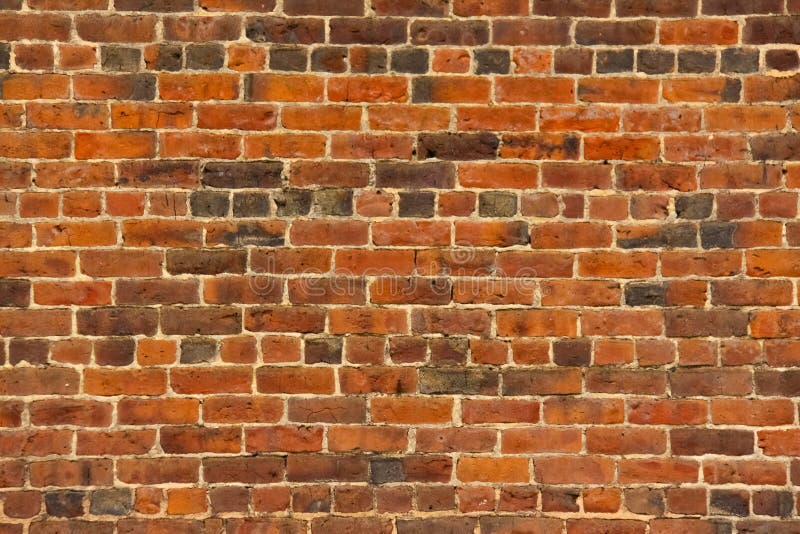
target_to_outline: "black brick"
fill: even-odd
[[[210,187],[234,189],[241,188],[271,188],[280,187],[283,167],[283,163],[279,162],[216,162],[206,164],[203,170],[202,183]]]
[[[399,196],[399,217],[406,217],[425,218],[434,216],[435,193],[431,192],[401,192]]]
[[[420,134],[418,138],[418,159],[436,159],[462,161],[485,159],[496,159],[500,139],[496,135],[488,133],[469,134],[463,133],[432,133],[430,134]]]
[[[229,196],[227,192],[204,191],[196,191],[190,194],[190,200],[191,212],[193,216],[202,217],[223,217],[227,215],[229,206]]]

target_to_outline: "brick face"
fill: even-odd
[[[797,221],[800,180],[800,0],[0,0],[0,533],[304,533],[779,534],[800,533],[800,434],[797,399],[800,395],[800,226]]]

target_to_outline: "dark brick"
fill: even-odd
[[[702,13],[708,15],[736,15],[766,13],[782,13],[783,9],[783,0],[703,0],[703,4]]]
[[[170,335],[174,334],[181,335],[208,335],[237,334],[241,332],[241,312],[238,308],[230,307],[210,307],[162,307],[161,312],[161,326],[164,333]]]
[[[324,189],[314,191],[312,195],[311,215],[351,216],[353,212],[353,191],[350,189]]]
[[[791,517],[794,505],[792,493],[787,491],[776,491],[764,490],[755,492],[752,497],[753,509],[753,513],[757,515],[767,515],[785,518]]]
[[[119,11],[139,11],[162,12],[171,12],[194,11],[194,4],[193,0],[115,0],[115,9]]]
[[[307,215],[310,211],[311,207],[312,193],[310,190],[300,189],[285,189],[274,195],[278,216],[286,216]]]
[[[431,518],[397,519],[397,534],[428,534],[432,533],[443,534],[472,534],[475,530],[477,519],[473,517],[435,517]]]
[[[213,362],[216,358],[217,352],[217,344],[216,340],[209,338],[189,338],[181,340],[180,364],[196,364]]]
[[[479,49],[474,51],[474,60],[476,65],[475,69],[475,73],[479,75],[488,74],[508,74],[510,71],[510,54],[508,50],[494,49]]]
[[[800,62],[797,51],[788,49],[779,49],[777,50],[767,50],[765,56],[765,63],[768,68],[784,71],[796,70],[800,66]]]
[[[792,397],[800,395],[800,370],[794,369],[780,371],[770,370],[757,370],[755,373],[755,379],[756,391],[759,395]]]
[[[8,350],[8,360],[12,365],[16,365],[22,362],[26,362],[32,365],[43,365],[47,364],[49,351],[49,341],[41,339],[15,338],[10,340]]]
[[[650,488],[635,488],[631,489],[626,489],[624,493],[625,503],[628,510],[633,513],[646,515],[661,516],[665,510],[665,500],[663,490]]]
[[[388,188],[427,188],[452,189],[455,184],[455,168],[452,163],[441,162],[417,164],[407,163],[384,163],[378,162],[376,166],[376,186]]]
[[[734,248],[734,234],[736,227],[735,223],[727,222],[705,222],[700,225],[700,232],[701,244],[704,249],[725,248]]]
[[[248,512],[251,495],[249,488],[235,487],[221,487],[213,488],[210,492],[210,498],[212,511],[216,514],[227,512]]]
[[[755,443],[753,431],[741,430],[690,428],[678,428],[670,430],[670,440],[673,453],[677,455],[700,456],[707,454],[719,454],[729,456],[737,456],[753,454]]]
[[[704,73],[713,72],[716,67],[716,53],[690,50],[681,50],[678,55],[678,71],[682,73]]]
[[[45,504],[47,514],[54,517],[78,517],[84,514],[83,501],[84,493],[76,491],[59,491],[45,494]]]
[[[242,218],[247,217],[264,217],[269,215],[270,210],[269,195],[265,193],[247,192],[236,192],[233,197],[233,216]]]
[[[306,44],[321,43],[325,41],[325,23],[324,19],[310,18],[257,17],[248,17],[245,30],[247,38],[255,42],[289,44]]]
[[[758,71],[759,59],[759,52],[757,49],[745,48],[729,48],[722,51],[721,60],[721,72],[726,73],[751,73]],[[770,55],[768,50],[767,55]]]
[[[447,338],[436,338],[429,341],[431,363],[438,365],[462,365],[466,364],[469,350],[469,342],[466,338],[452,337]],[[449,287],[448,281],[442,280],[442,287]]]
[[[556,48],[554,58],[554,69],[556,73],[573,74],[591,74],[594,61],[594,50],[587,48]]]
[[[676,214],[679,218],[692,219],[703,219],[708,217],[712,214],[714,197],[712,193],[699,193],[701,194],[686,195],[677,197],[675,201],[675,206]]]
[[[697,15],[697,10],[698,0],[616,0],[616,15],[619,17],[661,17],[665,18],[674,17],[691,17]]]
[[[725,84],[721,93],[722,101],[725,102],[739,102],[741,95],[742,83],[740,79],[732,79],[728,78],[730,79],[726,79]]]
[[[773,160],[784,161],[788,160],[795,161],[800,160],[800,134],[794,133],[786,133],[755,136],[750,139],[753,160]]]
[[[204,191],[196,191],[191,193],[190,200],[191,212],[193,216],[200,217],[224,217],[228,214],[229,202],[229,194],[226,192]]]
[[[135,48],[119,47],[102,47],[101,52],[101,63],[103,70],[114,71],[135,72],[140,69],[141,57],[141,50]]]
[[[483,217],[511,217],[517,214],[517,195],[511,192],[495,191],[489,191],[485,192],[481,192],[479,196],[479,215]]]
[[[617,51],[613,50],[607,51],[598,51],[596,61],[596,68],[597,72],[603,74],[608,73],[629,72],[633,70],[634,64],[634,51],[631,49]]]
[[[244,273],[247,265],[247,252],[243,250],[188,249],[174,249],[167,251],[167,271],[171,274],[191,274],[210,275],[226,273]]]
[[[241,222],[229,227],[222,228],[214,236],[215,243],[221,243],[233,247],[238,247],[250,245],[265,246],[279,246],[284,244],[285,240],[283,229],[275,229],[267,225],[261,224],[257,221],[251,222]]]
[[[313,50],[311,54],[311,70],[317,72],[322,72],[341,73],[347,71],[347,57],[348,51],[346,47],[321,47]]]
[[[186,69],[209,70],[217,70],[223,67],[225,59],[225,49],[223,45],[219,44],[192,44],[186,47]]]
[[[7,43],[0,43],[0,69],[9,69],[10,65],[10,45]]]
[[[710,336],[725,337],[742,336],[747,335],[748,323],[748,314],[737,310],[719,309],[706,310],[700,309],[667,309],[665,313],[665,320],[666,336],[671,337],[705,337]]]
[[[652,20],[637,20],[635,21],[578,21],[575,32],[575,43],[583,45],[597,45],[601,44],[614,45],[638,45],[651,43],[655,40],[656,23]]]
[[[431,192],[401,192],[399,195],[399,217],[405,217],[422,218],[433,217],[435,206],[435,193]]]
[[[355,47],[350,50],[350,64],[351,72],[356,73],[376,74],[386,72],[388,64],[388,57],[386,49],[379,47]]]
[[[398,458],[379,458],[370,459],[370,482],[373,484],[383,484],[395,482],[401,482],[405,480],[405,476],[402,459]]]
[[[123,366],[132,364],[134,360],[136,348],[133,338],[107,338],[96,340],[94,345],[95,361],[98,365],[115,366]]]
[[[492,370],[476,369],[427,368],[423,367],[419,371],[419,392],[425,394],[454,394],[477,395],[496,395],[498,388],[498,373]]]
[[[610,16],[610,8],[611,0],[537,0],[534,4],[533,9],[533,13],[537,15],[575,17],[599,17],[604,18]]]
[[[468,134],[464,133],[431,133],[429,134],[420,134],[418,138],[418,159],[435,159],[462,161],[496,158],[499,145],[499,140],[496,135],[489,133]]]
[[[343,342],[341,337],[322,337],[320,338],[306,338],[304,343],[305,363],[308,364],[324,363],[331,364],[342,364],[342,352]]]
[[[488,43],[489,37],[488,21],[476,20],[445,21],[439,20],[429,20],[427,21],[414,21],[411,26],[411,43],[422,45],[441,45],[476,46]]]
[[[209,187],[233,189],[242,188],[271,188],[280,187],[282,177],[283,163],[279,162],[210,162],[205,165],[202,175],[202,183]]]
[[[423,74],[427,72],[429,67],[429,55],[427,50],[422,48],[403,48],[392,51],[391,62],[391,69],[396,72],[418,74]]]
[[[123,336],[141,334],[149,336],[155,335],[158,323],[158,310],[153,308],[127,307],[105,307],[95,308],[79,309],[76,314],[78,333],[82,334],[100,336]]]
[[[580,506],[577,501],[581,493],[578,489],[564,489],[544,488],[541,495],[543,512],[580,512]],[[503,492],[505,495],[508,490],[504,488]]]
[[[371,0],[372,8],[377,16],[430,17],[441,17],[447,15],[449,8],[449,0]]]
[[[284,71],[306,71],[308,62],[308,50],[304,47],[273,46],[270,50],[269,55],[269,67],[271,70]]]
[[[96,515],[113,515],[122,516],[130,514],[132,507],[132,493],[130,488],[109,488],[93,491],[90,495],[90,513]]]
[[[720,515],[730,515],[743,517],[749,515],[749,492],[742,490],[712,490],[710,497],[710,513]]]
[[[286,14],[293,15],[344,16],[357,16],[364,15],[364,3],[360,0],[284,0],[284,10]]]
[[[30,300],[30,290],[31,282],[27,280],[17,279],[6,279],[0,278],[0,307],[28,307]]]
[[[334,44],[353,44],[384,45],[405,43],[407,39],[406,21],[402,19],[384,18],[336,18],[330,20],[330,42]]]
[[[795,16],[783,16],[751,17],[747,19],[742,34],[742,42],[753,44],[771,44],[775,43],[796,44],[800,44],[800,15]]]
[[[666,247],[696,247],[696,229],[693,224],[685,223],[663,224],[656,233],[644,237],[618,238],[617,243],[620,248],[643,248]]]
[[[181,70],[183,63],[183,48],[178,45],[170,45],[160,44],[149,47],[149,52],[145,54],[145,64],[148,69],[160,71],[177,71]]]
[[[653,305],[660,306],[664,306],[666,302],[666,287],[662,284],[638,284],[629,284],[625,286],[625,303],[629,306],[648,306]]]
[[[588,366],[591,362],[591,339],[576,339],[574,340],[557,340],[553,342],[553,360],[556,365],[567,366]]]
[[[639,50],[637,54],[637,70],[649,74],[661,74],[673,72],[675,68],[675,55],[672,51],[656,50]]]

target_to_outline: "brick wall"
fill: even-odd
[[[0,512],[1,534],[311,533],[452,534],[797,534],[800,473],[800,317],[796,285],[800,272],[798,208],[800,129],[800,0],[0,0]]]

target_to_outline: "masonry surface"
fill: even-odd
[[[474,534],[798,534],[800,347],[798,190],[800,186],[800,0],[0,0],[0,534]]]

